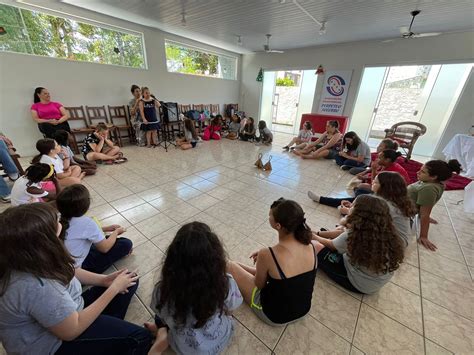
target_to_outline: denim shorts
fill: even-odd
[[[327,159],[334,159],[339,155],[339,151],[338,151],[335,149],[331,149],[327,150],[329,151],[328,155],[324,158]]]

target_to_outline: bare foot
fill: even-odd
[[[86,172],[82,172],[79,177],[80,181],[81,180],[86,176]]]
[[[423,246],[429,250],[434,251],[438,250],[437,249],[436,245],[431,242],[426,238],[420,238],[418,241],[418,243],[422,244]]]
[[[430,217],[430,223],[433,224],[438,224],[438,221]]]

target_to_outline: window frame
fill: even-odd
[[[139,70],[148,70],[148,65],[144,33],[119,26],[113,25],[103,22],[57,10],[38,5],[32,4],[26,1],[18,0],[16,4],[5,3],[0,0],[0,5],[8,6],[22,10],[32,11],[73,21],[124,34],[130,34],[139,37],[141,43],[143,58],[143,67],[136,67],[118,64],[72,59],[53,56],[51,56],[7,50],[0,50],[0,53],[14,53],[14,54],[61,60],[72,62],[106,65],[115,66]],[[23,27],[22,28],[27,34],[27,29]]]
[[[239,65],[239,57],[212,50],[178,41],[172,39],[164,38],[164,53],[165,65],[167,73],[173,74],[184,75],[189,75],[198,77],[203,78],[217,79],[221,80],[238,81],[238,77],[239,73],[238,71]],[[198,51],[203,53],[208,54],[225,57],[231,59],[235,60],[235,75],[233,79],[202,74],[185,73],[174,71],[170,71],[168,68],[168,60],[166,54],[166,47],[167,43],[183,46],[184,48]]]

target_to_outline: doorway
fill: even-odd
[[[290,134],[294,134],[298,132],[302,114],[311,112],[316,85],[317,77],[314,70],[282,70],[278,71],[265,71],[264,75],[261,100],[260,105],[260,119],[265,121],[270,129],[274,132],[278,132]]]

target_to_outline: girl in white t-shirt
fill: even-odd
[[[312,127],[312,125],[310,121],[306,121],[303,126],[303,129],[299,132],[298,136],[293,138],[290,143],[283,147],[283,149],[287,150],[292,149],[300,149],[305,148],[308,142],[310,142],[313,136]],[[296,144],[295,148],[293,145]]]
[[[30,203],[48,201],[54,200],[56,196],[56,192],[59,192],[60,188],[55,172],[54,167],[51,165],[41,163],[37,163],[32,165],[26,170],[25,175],[16,180],[12,189],[11,196],[11,204],[14,206]],[[47,185],[54,185],[53,189],[48,188]]]
[[[79,166],[70,166],[69,158],[62,159],[59,155],[61,151],[61,146],[53,139],[46,138],[38,140],[36,144],[36,149],[41,153],[33,158],[32,163],[44,163],[49,165],[53,165],[60,185],[63,187],[75,184],[80,184],[85,174]]]

